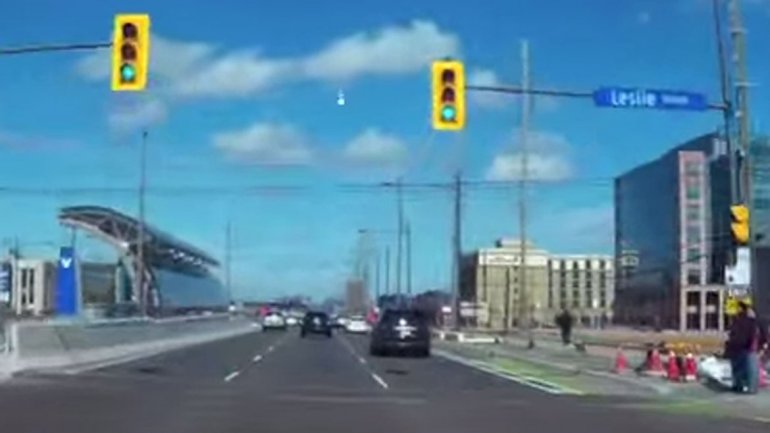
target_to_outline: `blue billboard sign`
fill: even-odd
[[[708,109],[707,97],[703,94],[685,91],[673,90],[664,90],[633,88],[603,87],[593,91],[593,99],[596,106],[601,107],[624,108],[639,108],[673,110],[683,110],[702,111]]]
[[[58,261],[55,300],[55,310],[57,315],[67,316],[78,315],[79,300],[74,247],[61,247]]]
[[[0,266],[0,303],[8,304],[11,300],[12,284],[12,264],[8,262],[3,262]]]

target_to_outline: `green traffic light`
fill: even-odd
[[[123,64],[120,70],[121,80],[124,82],[133,82],[136,77],[136,70],[134,66],[130,64]]]
[[[454,106],[448,105],[446,105],[442,107],[441,112],[441,116],[443,121],[455,121],[456,119],[456,110]]]

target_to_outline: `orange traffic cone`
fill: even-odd
[[[629,365],[628,360],[623,351],[622,347],[618,347],[614,365],[614,372],[618,374],[622,374],[627,372]]]
[[[697,377],[697,363],[692,353],[688,353],[685,360],[684,370],[684,380],[688,382],[696,381]]]
[[[658,349],[654,348],[651,351],[646,363],[645,368],[645,374],[652,376],[657,376],[661,377],[665,375],[665,371],[663,365]]]
[[[675,382],[679,382],[681,378],[680,375],[680,371],[675,353],[670,350],[667,363],[667,377],[669,381]]]

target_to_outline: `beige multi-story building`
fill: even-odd
[[[527,241],[526,266],[526,284],[524,293],[519,280],[521,260],[520,241],[503,239],[497,242],[495,247],[480,249],[464,256],[461,271],[461,295],[463,300],[475,304],[477,312],[475,317],[466,319],[473,325],[495,329],[504,329],[521,323],[522,318],[530,317],[534,324],[552,324],[555,317],[564,306],[575,316],[577,324],[597,326],[612,320],[612,306],[614,299],[614,274],[612,257],[608,255],[553,255]]]
[[[614,273],[613,258],[609,255],[586,255],[551,255],[548,262],[549,274],[548,311],[555,314],[562,309],[568,309],[581,325],[588,326],[602,326],[612,321],[612,307],[614,300]]]

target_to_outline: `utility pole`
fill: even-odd
[[[717,48],[721,97],[724,108],[722,112],[723,118],[724,135],[729,157],[730,171],[730,192],[731,204],[739,202],[739,192],[737,171],[736,152],[735,143],[732,136],[733,109],[732,99],[730,89],[730,78],[728,69],[726,64],[724,40],[722,30],[722,16],[720,7],[722,0],[712,0],[712,7],[713,11],[715,36]]]
[[[140,311],[143,317],[146,317],[148,313],[148,299],[146,291],[145,272],[144,254],[145,244],[145,204],[146,182],[146,152],[148,132],[145,129],[142,133],[140,148],[140,162],[139,197],[139,226],[137,232],[137,261],[138,259],[136,282],[137,286],[136,291],[139,298]]]
[[[412,294],[412,253],[411,226],[408,220],[405,227],[406,249],[406,289],[408,295],[411,296]]]
[[[397,203],[397,249],[396,272],[396,292],[399,297],[402,293],[402,260],[404,223],[403,206],[403,180],[400,176],[396,181]]]
[[[233,299],[232,295],[231,276],[231,252],[232,246],[231,221],[228,219],[226,226],[225,241],[225,280],[229,303],[232,304]]]
[[[739,0],[730,0],[729,7],[730,25],[733,53],[732,57],[735,71],[735,82],[736,92],[735,115],[737,119],[738,147],[741,153],[741,162],[738,172],[738,180],[740,192],[740,199],[736,202],[746,205],[749,211],[749,238],[748,242],[750,273],[749,287],[751,296],[755,302],[760,301],[757,296],[760,289],[757,277],[756,249],[755,234],[753,193],[752,188],[752,159],[750,151],[751,144],[750,117],[748,97],[750,83],[747,74],[745,37],[746,31],[743,25]],[[760,316],[767,316],[769,311],[760,311],[768,308],[764,305],[757,305]]]
[[[462,189],[462,176],[459,170],[455,173],[454,190],[454,201],[453,254],[453,294],[454,300],[453,304],[454,316],[454,328],[459,331],[461,316],[460,312],[461,298],[460,292],[461,256],[461,250],[462,216],[461,211]]]
[[[520,136],[521,170],[519,181],[519,215],[520,249],[519,277],[520,289],[520,312],[519,316],[527,332],[528,344],[530,348],[534,347],[534,341],[531,326],[530,307],[531,299],[530,289],[527,280],[527,203],[528,160],[528,136],[531,104],[529,66],[529,48],[528,41],[524,40],[521,43],[522,80],[521,86],[524,91],[522,95],[522,107]]]

